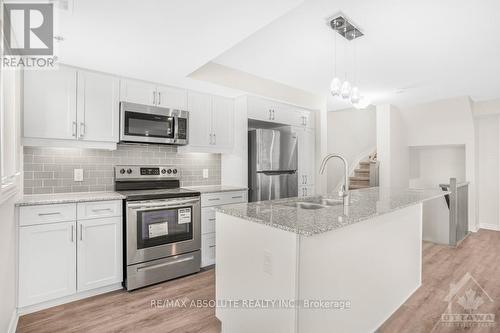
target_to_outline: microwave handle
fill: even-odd
[[[178,116],[174,116],[174,142],[177,142],[178,140],[178,127],[179,123],[178,120]]]

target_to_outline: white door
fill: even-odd
[[[119,79],[115,77],[101,74],[84,71],[78,71],[78,105],[77,109],[78,131],[78,136],[79,140],[109,142],[119,142]]]
[[[76,120],[76,99],[77,73],[75,69],[60,66],[59,70],[24,70],[24,137],[33,138],[58,139],[76,139]]]
[[[78,279],[77,277],[78,284],[77,288],[79,292],[97,288],[121,282],[123,274],[122,271],[122,217],[111,217],[106,218],[78,221],[77,226],[77,233]]]
[[[76,292],[76,222],[61,222],[48,224],[19,227],[19,306],[21,307],[73,294]]]
[[[189,125],[189,144],[195,146],[205,146],[209,147],[213,146],[212,125],[212,96],[206,94],[189,91],[188,94],[188,111],[190,112]]]
[[[267,121],[273,121],[273,105],[271,101],[255,97],[248,97],[247,102],[247,108],[248,118],[251,119]]]
[[[185,89],[181,89],[165,86],[158,86],[157,89],[158,96],[157,105],[161,107],[166,107],[174,109],[183,110],[187,110],[187,92]]]
[[[216,96],[213,96],[212,109],[212,120],[213,142],[216,147],[225,148],[232,148],[234,140],[234,126],[231,124],[234,124],[234,101],[233,99]]]
[[[156,105],[157,101],[157,94],[155,85],[139,81],[122,79],[120,83],[120,101],[124,101],[134,103],[148,105]]]

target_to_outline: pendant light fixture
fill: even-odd
[[[353,71],[354,73],[353,78],[354,86],[348,79],[347,65],[343,82],[337,77],[337,52],[336,33],[340,34],[341,36],[345,38],[344,51],[346,62],[349,57],[347,56],[348,48],[348,44],[358,38],[364,35],[353,23],[346,19],[343,14],[339,14],[328,20],[329,26],[335,31],[334,36],[334,76],[330,84],[330,93],[335,97],[339,97],[345,100],[348,100],[355,106],[360,103],[362,97],[357,86],[356,55],[356,51],[353,44],[354,51],[353,62],[354,62]]]

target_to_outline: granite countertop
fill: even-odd
[[[185,189],[197,191],[201,193],[212,193],[218,192],[239,191],[244,191],[248,190],[248,188],[239,186],[235,186],[215,185],[207,185],[203,186],[189,186],[181,187]]]
[[[66,193],[50,194],[28,195],[23,196],[20,200],[15,203],[16,206],[32,206],[36,205],[57,204],[72,203],[85,202],[98,201],[117,200],[121,200],[125,198],[124,196],[116,192],[79,192],[77,193]]]
[[[337,229],[378,216],[433,199],[441,197],[449,193],[436,189],[399,189],[375,187],[351,191],[351,205],[346,207],[341,204],[318,209],[305,209],[284,205],[299,202],[313,202],[322,198],[339,199],[333,195],[283,199],[250,203],[228,205],[214,208],[219,212],[267,225],[306,236],[310,236]]]

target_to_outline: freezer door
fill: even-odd
[[[297,135],[294,133],[289,133],[277,130],[263,129],[258,129],[255,131],[256,157],[256,171],[288,171],[297,170]]]
[[[258,172],[254,178],[254,183],[250,184],[249,199],[250,202],[270,200],[292,197],[296,197],[298,194],[298,180],[296,172],[290,173],[268,173]]]

